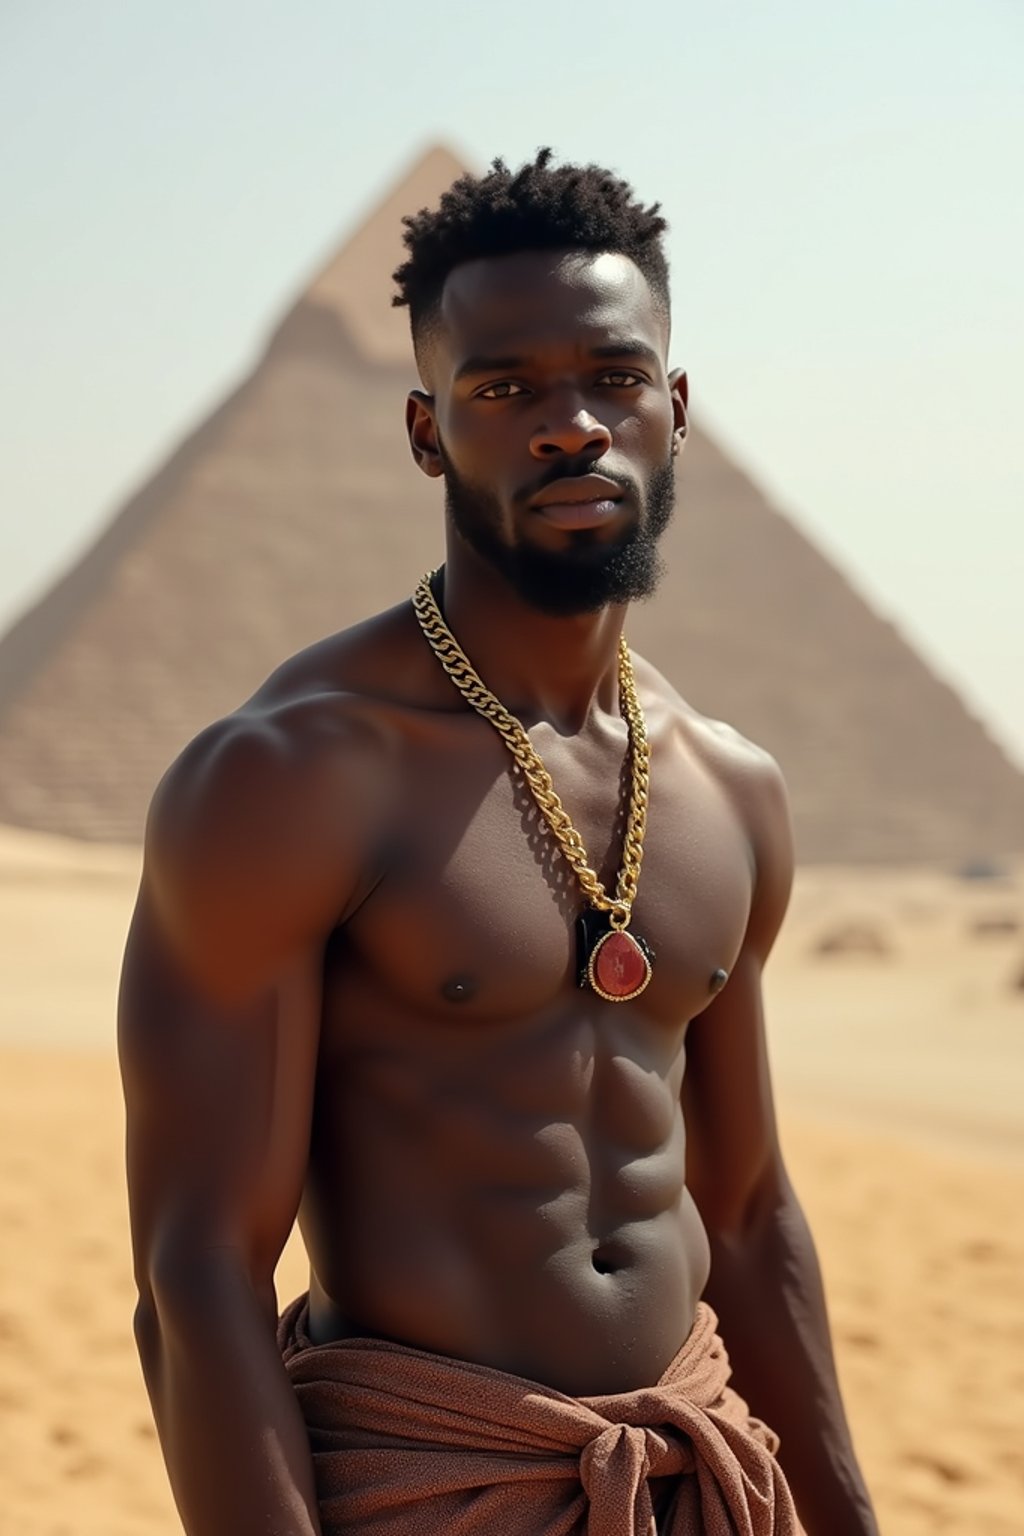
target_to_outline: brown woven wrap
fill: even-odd
[[[325,1536],[584,1536],[699,1536],[801,1536],[793,1502],[774,1454],[778,1441],[727,1384],[730,1367],[713,1312],[701,1303],[691,1334],[657,1386],[621,1394],[575,1399],[523,1378],[378,1339],[352,1338],[318,1347],[307,1338],[307,1299],[301,1296],[283,1313],[278,1342],[308,1429]]]

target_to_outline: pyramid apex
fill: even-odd
[[[402,217],[433,204],[468,167],[446,147],[438,144],[426,148],[330,259],[305,290],[304,300],[334,310],[358,349],[370,361],[383,364],[408,364],[411,358],[408,312],[392,306],[392,274],[404,257]]]

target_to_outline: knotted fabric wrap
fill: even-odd
[[[691,1334],[657,1386],[626,1393],[575,1399],[524,1378],[379,1339],[353,1338],[317,1346],[307,1337],[308,1307],[303,1295],[280,1318],[278,1343],[308,1429],[324,1536],[564,1536],[714,1536],[801,1536],[792,1498],[774,1454],[779,1441],[727,1384],[730,1367],[713,1312],[701,1303]]]

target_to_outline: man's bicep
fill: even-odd
[[[209,728],[187,748],[159,785],[147,820],[144,893],[161,932],[201,994],[218,998],[228,1010],[263,996],[312,939],[324,939],[340,915],[354,885],[359,862],[355,824],[341,829],[330,813],[338,788],[319,761],[295,763],[297,752],[282,730],[239,727],[228,719]]]
[[[119,1008],[119,1049],[126,1105],[128,1178],[133,1240],[139,1284],[145,1289],[203,1251],[218,1247],[235,1247],[255,1280],[268,1283],[298,1206],[307,1161],[320,1010],[320,953],[296,954],[271,983],[233,1005],[211,994],[182,963],[143,887],[126,949]]]
[[[751,1205],[782,1170],[761,1002],[761,971],[757,957],[748,951],[742,953],[722,995],[689,1026],[682,1098],[687,1137],[687,1184],[707,1227],[722,1231],[738,1228],[750,1213]]]
[[[784,781],[775,762],[762,753],[741,787],[755,867],[755,885],[743,948],[724,991],[689,1026],[682,1100],[687,1128],[687,1183],[707,1225],[723,1232],[742,1225],[759,1201],[776,1197],[785,1179],[779,1143],[767,1046],[762,987],[763,969],[787,910],[793,875],[792,833]]]
[[[148,818],[142,887],[126,953],[118,1030],[128,1117],[129,1178],[137,1262],[144,1267],[172,1264],[185,1247],[236,1246],[249,1266],[267,1280],[298,1206],[307,1159],[320,1017],[324,944],[351,899],[364,858],[355,815],[342,822],[336,808],[356,798],[345,792],[353,780],[365,781],[365,758],[341,730],[324,731],[319,715],[304,725],[286,710],[280,719],[264,712],[217,721],[190,744],[161,781]]]

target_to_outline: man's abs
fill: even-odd
[[[584,1006],[561,1019],[464,1039],[458,1053],[422,1019],[418,1046],[381,1028],[366,1049],[323,1056],[302,1225],[312,1264],[310,1328],[316,1342],[356,1333],[373,1334],[527,1377],[575,1395],[629,1390],[658,1380],[689,1332],[708,1271],[708,1244],[698,1213],[684,1185],[684,1130],[679,1098],[683,1052],[680,1034],[652,1053],[649,1030],[633,1030],[617,1015],[615,1035],[603,1041]]]

